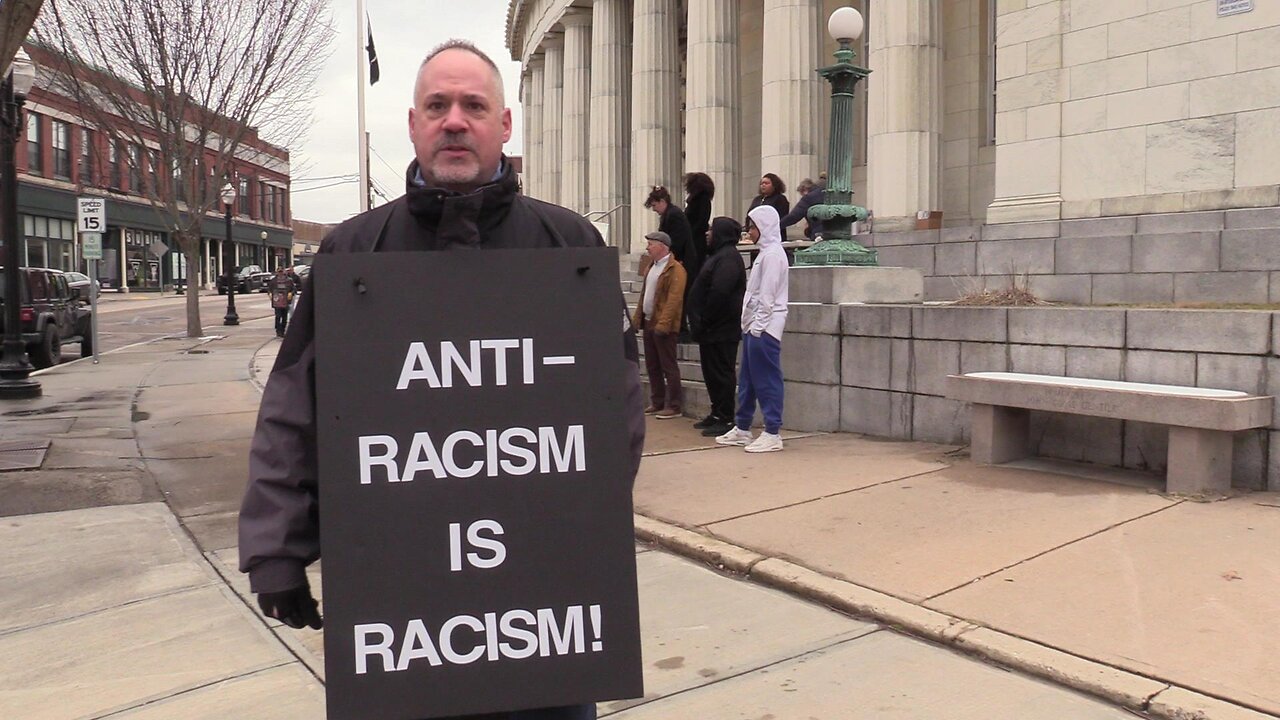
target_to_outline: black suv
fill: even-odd
[[[265,273],[259,265],[249,265],[235,269],[232,279],[237,294],[263,291],[265,287],[265,282],[264,278],[269,279],[270,273]],[[216,280],[217,293],[222,296],[227,293],[226,280],[226,275],[220,274]]]
[[[19,268],[21,334],[32,364],[38,368],[47,368],[61,361],[61,348],[64,343],[80,343],[81,358],[92,354],[91,334],[91,309],[85,306],[80,289],[70,287],[66,274],[58,270],[38,268]],[[5,277],[0,267],[0,333],[4,328],[4,302]]]

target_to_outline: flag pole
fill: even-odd
[[[359,171],[360,181],[359,185],[360,207],[361,212],[369,211],[369,157],[366,127],[365,102],[366,70],[365,46],[367,33],[366,23],[365,0],[357,0],[357,25],[356,34],[358,101],[358,127]]]

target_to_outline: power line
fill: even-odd
[[[399,174],[403,171],[397,170],[391,166],[389,162],[384,158],[370,145],[370,150],[391,172]]]
[[[331,180],[345,180],[358,179],[358,174],[346,174],[344,175],[328,176],[324,177],[302,178],[291,178],[291,183],[308,182],[315,182]]]
[[[297,193],[329,188],[342,185],[358,182],[358,177],[349,179],[324,185],[310,187],[298,189],[291,189],[291,193]]]

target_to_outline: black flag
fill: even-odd
[[[368,29],[368,42],[366,48],[368,56],[369,66],[369,79],[370,85],[376,84],[380,77],[379,66],[371,30],[371,26],[366,15],[366,25]]]

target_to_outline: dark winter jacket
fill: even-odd
[[[685,211],[691,230],[693,241],[696,247],[705,249],[707,240],[706,234],[710,226],[712,205],[712,196],[706,192],[701,192],[687,197]]]
[[[320,557],[319,544],[315,396],[314,297],[309,276],[266,386],[250,451],[249,480],[239,520],[240,570],[249,573],[252,592],[275,592],[304,585],[304,567]],[[591,224],[569,210],[518,194],[516,177],[509,162],[499,180],[466,195],[416,185],[417,161],[409,167],[406,196],[341,223],[321,244],[320,253],[416,251],[460,251],[490,249],[588,247],[604,244]],[[626,482],[634,482],[643,444],[644,422],[634,335],[627,331],[623,340],[627,359],[627,403],[631,466]]]
[[[778,213],[779,218],[786,217],[790,211],[790,202],[784,194],[780,193],[774,193],[768,196],[758,195],[752,201],[747,211],[749,216],[750,211],[762,205],[768,205],[774,208]],[[747,223],[744,220],[744,227]]]
[[[721,217],[712,222],[709,257],[692,283],[687,302],[691,334],[699,342],[724,342],[738,340],[741,336],[740,319],[747,278],[743,260],[737,248],[742,227],[733,219]]]
[[[667,210],[660,218],[658,231],[666,232],[671,239],[671,251],[676,260],[680,262],[689,277],[693,277],[699,271],[705,252],[698,247],[691,230],[689,221],[683,210],[676,205],[668,203]]]
[[[820,187],[815,187],[803,196],[793,209],[782,218],[780,227],[784,229],[805,219],[810,208],[815,205],[823,203],[825,190]],[[814,219],[810,219],[804,235],[811,239],[822,232],[822,221]]]

